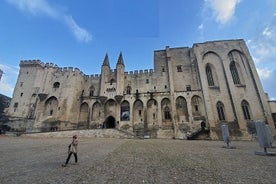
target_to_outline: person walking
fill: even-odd
[[[68,147],[68,156],[65,163],[66,164],[62,164],[63,167],[66,167],[69,161],[72,154],[74,154],[75,160],[76,165],[78,161],[77,152],[78,140],[77,135],[74,135],[73,138],[72,142]]]

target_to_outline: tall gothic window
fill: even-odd
[[[232,61],[230,65],[230,69],[232,76],[234,84],[240,84],[240,79],[238,73],[238,71],[236,65],[234,61]]]
[[[165,107],[164,112],[164,116],[166,120],[170,120],[171,118],[170,111],[169,107]]]
[[[220,120],[225,120],[224,107],[223,103],[219,101],[216,106],[217,107],[217,111],[219,119]]]
[[[206,67],[206,72],[208,84],[210,86],[214,86],[214,82],[211,68],[208,64]]]
[[[250,110],[248,102],[245,100],[243,100],[241,105],[242,107],[243,112],[244,116],[245,121],[246,120],[250,120],[251,118],[250,114]]]

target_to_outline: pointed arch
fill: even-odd
[[[203,56],[203,60],[205,64],[205,72],[207,81],[206,81],[210,87],[217,86],[219,86],[219,81],[217,76],[223,69],[222,60],[218,54],[212,51],[207,51]]]
[[[82,103],[80,107],[79,122],[84,123],[88,123],[89,121],[89,107],[87,103],[85,102],[83,103]]]
[[[103,128],[108,128],[106,129],[112,128],[116,128],[116,119],[112,116],[108,116],[103,123]]]
[[[99,121],[101,116],[101,104],[99,102],[95,102],[92,107],[92,121]]]
[[[112,99],[110,99],[105,103],[105,107],[104,110],[105,116],[111,116],[116,117],[116,101]]]
[[[176,98],[176,110],[177,118],[178,122],[187,122],[189,121],[189,117],[187,105],[187,102],[185,98],[181,96],[180,96]]]
[[[227,120],[225,119],[225,115],[224,111],[225,113],[224,104],[220,101],[218,101],[216,105],[218,115],[218,119],[222,121],[223,120]]]
[[[54,96],[52,96],[48,98],[45,103],[45,110],[44,114],[47,116],[55,116],[57,115],[58,107],[58,101],[56,97]]]
[[[158,105],[156,100],[154,99],[150,99],[147,103],[147,114],[146,119],[147,117],[146,121],[148,124],[152,124],[153,125],[157,124],[158,110]]]
[[[203,103],[201,97],[197,95],[194,95],[191,100],[192,110],[192,115],[195,116],[203,116]]]
[[[143,103],[142,101],[138,99],[138,100],[135,101],[133,105],[133,120],[134,124],[136,124],[142,122],[144,119],[144,112],[143,112],[144,110]]]
[[[171,101],[167,98],[163,98],[161,102],[161,108],[163,113],[162,116],[163,121],[171,121],[172,119],[172,114],[171,116],[172,112],[171,114],[172,108]]]
[[[130,105],[128,101],[124,100],[121,104],[121,121],[129,121],[130,119]]]
[[[171,103],[169,99],[168,98],[164,98],[164,100],[163,98],[161,102],[162,116],[162,120],[165,121],[170,121],[172,120],[171,111],[172,107],[171,109]]]
[[[237,50],[231,50],[228,54],[229,62],[230,60],[230,64],[229,66],[233,81],[235,85],[245,84],[244,78],[244,74],[245,76],[247,74],[246,69],[245,69],[248,64],[246,56],[241,51]]]
[[[244,117],[245,120],[251,120],[251,113],[249,104],[246,100],[242,100],[241,105]]]

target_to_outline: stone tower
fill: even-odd
[[[108,55],[106,54],[102,63],[101,74],[86,75],[77,69],[70,67],[59,68],[58,66],[34,60],[21,62],[19,75],[10,106],[7,111],[8,117],[17,117],[35,122],[33,127],[42,130],[48,130],[52,127],[59,127],[59,129],[86,128],[102,127],[107,128],[124,128],[136,133],[142,133],[151,137],[166,138],[188,138],[192,135],[197,135],[202,129],[201,125],[204,124],[209,131],[210,138],[217,139],[221,136],[221,124],[228,124],[232,136],[238,139],[251,139],[248,129],[248,124],[258,120],[264,121],[274,126],[268,99],[265,94],[252,59],[244,40],[221,40],[194,44],[191,48],[187,47],[167,48],[154,51],[154,69],[138,70],[126,72],[122,53],[120,53],[116,64],[116,68],[112,70],[110,66]],[[26,127],[25,121],[20,127]]]
[[[122,54],[121,51],[116,65],[116,75],[117,83],[116,94],[119,95],[123,95],[124,89],[124,73],[125,67]]]

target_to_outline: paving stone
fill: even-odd
[[[254,154],[255,151],[261,150],[257,142],[233,141],[232,144],[238,149],[222,149],[223,141],[197,141],[156,139],[136,140],[138,139],[92,138],[79,137],[79,165],[73,164],[74,159],[72,157],[68,167],[60,167],[64,163],[67,155],[67,147],[71,140],[70,138],[24,137],[12,137],[0,136],[1,153],[0,162],[0,180],[2,184],[33,183],[120,183],[210,183],[276,183],[276,157],[260,156]]]

